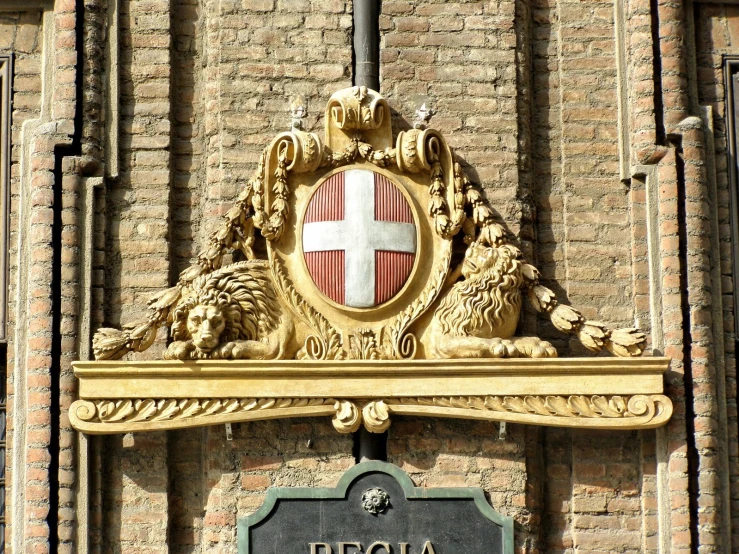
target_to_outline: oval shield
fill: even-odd
[[[302,235],[304,256],[309,273],[318,289],[336,304],[353,308],[372,308],[391,300],[400,292],[410,276],[417,254],[417,228],[410,205],[398,186],[385,176],[372,170],[355,168],[335,173],[318,187],[309,202],[304,217]]]

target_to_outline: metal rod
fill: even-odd
[[[354,32],[353,36],[354,58],[354,86],[363,86],[379,92],[380,86],[379,74],[380,54],[380,42],[379,17],[381,10],[381,0],[353,0],[353,12]]]
[[[362,462],[373,460],[387,461],[387,432],[377,434],[369,432],[362,426],[359,431],[359,461]]]
[[[354,64],[353,85],[358,86],[363,86],[379,92],[380,88],[379,70],[380,58],[380,42],[379,17],[381,10],[381,0],[353,0],[353,17],[354,29],[353,34]],[[387,433],[376,434],[368,432],[363,426],[358,432],[359,445],[358,452],[360,461],[377,460],[387,460]]]

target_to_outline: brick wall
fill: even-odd
[[[308,128],[321,132],[325,102],[332,92],[351,84],[351,3],[347,1],[259,1],[239,2],[179,0],[173,5],[139,0],[121,1],[121,35],[122,127],[120,179],[109,188],[107,201],[108,243],[106,274],[106,321],[113,323],[135,319],[144,314],[146,297],[154,290],[166,287],[192,259],[253,172],[261,152],[275,134],[289,128],[290,98],[302,94],[309,106]],[[136,437],[106,439],[104,493],[103,546],[118,552],[165,551],[168,537],[170,551],[192,552],[193,547],[235,553],[235,520],[259,508],[268,485],[333,486],[353,461],[351,437],[337,435],[329,421],[235,424],[233,442],[225,442],[223,427]],[[162,353],[156,345],[139,357],[156,358]]]
[[[417,109],[425,102],[437,112],[430,124],[443,133],[449,144],[463,160],[474,179],[482,185],[494,208],[514,233],[518,234],[524,209],[518,199],[518,136],[516,106],[516,31],[514,26],[515,2],[505,1],[487,2],[421,2],[391,1],[383,2],[381,21],[381,90],[397,113],[393,123],[397,131],[411,126]]]
[[[332,91],[351,85],[351,3],[347,0],[266,0],[242,2],[204,2],[205,86],[205,152],[207,157],[205,179],[194,185],[200,188],[197,212],[201,214],[198,244],[203,244],[255,169],[262,150],[277,133],[289,129],[290,121],[288,109],[292,98],[300,94],[308,103],[307,129],[321,131],[325,103]]]
[[[481,487],[494,509],[500,513],[515,519],[517,523],[516,537],[517,551],[525,551],[532,539],[527,523],[531,515],[527,509],[527,495],[528,487],[526,461],[525,427],[512,425],[506,438],[500,438],[498,423],[410,418],[396,418],[389,431],[388,450],[388,461],[394,463],[407,472],[418,487]]]
[[[732,7],[702,5],[696,10],[697,82],[689,107],[684,13],[671,2],[626,1],[628,38],[617,44],[618,12],[612,3],[596,0],[412,2],[384,0],[382,20],[382,91],[392,103],[395,131],[409,127],[420,103],[430,103],[437,113],[432,120],[486,191],[495,210],[543,273],[546,284],[587,316],[617,326],[661,324],[665,353],[676,358],[667,382],[677,410],[668,430],[612,433],[510,426],[502,439],[497,424],[397,417],[389,433],[388,455],[420,486],[482,486],[495,510],[515,518],[517,552],[657,552],[660,541],[678,553],[699,540],[702,552],[718,551],[721,531],[721,432],[726,433],[733,501],[739,499],[730,253],[728,238],[728,194],[721,54],[739,52],[739,11]],[[170,285],[190,262],[254,170],[260,151],[278,131],[287,130],[289,99],[300,93],[309,103],[308,129],[321,133],[324,104],[332,92],[351,83],[351,1],[338,0],[121,0],[119,10],[121,102],[120,175],[106,183],[104,245],[98,232],[96,266],[104,272],[105,294],[96,296],[96,323],[120,324],[144,316],[147,296]],[[226,441],[223,427],[102,439],[94,518],[101,549],[113,552],[235,552],[236,519],[257,510],[269,486],[332,486],[354,461],[352,437],[337,434],[326,419],[235,424],[233,441]],[[42,129],[28,146],[32,178],[24,184],[20,172],[22,123],[41,116],[41,17],[38,12],[0,13],[0,48],[16,51],[13,139],[11,242],[29,250],[11,252],[11,336],[16,297],[28,297],[27,346],[10,349],[10,410],[15,405],[15,358],[22,352],[28,402],[25,508],[22,512],[28,548],[43,553],[48,546],[50,358],[50,250],[53,148],[69,138],[74,107],[74,2],[63,0],[56,4],[53,106],[49,116],[59,127]],[[64,166],[64,288],[62,410],[76,393],[67,362],[76,355],[78,166],[68,159]],[[710,262],[721,264],[728,426],[722,431],[710,314]],[[62,427],[60,538],[63,552],[74,548],[75,435]],[[578,343],[557,333],[545,319],[528,316],[522,326],[554,341],[561,355],[584,355]],[[651,164],[659,177],[658,206],[648,209],[646,178],[621,181],[623,166]],[[658,275],[649,282],[647,221],[656,211],[661,260]],[[706,152],[696,116],[699,104],[713,107],[716,152]],[[626,96],[619,97],[618,46],[628,59]],[[707,206],[706,171],[713,159],[718,192]],[[665,311],[651,318],[650,287],[657,284]],[[690,463],[702,471],[698,494],[690,491]],[[703,224],[718,213],[719,237],[708,237]],[[166,338],[162,331],[157,344],[139,358],[159,358]],[[691,257],[688,269],[681,269],[678,250],[685,239]],[[677,197],[687,193],[685,221],[679,220]],[[661,43],[651,47],[653,22],[661,23]],[[710,258],[710,240],[720,241],[718,260]],[[695,340],[690,351],[683,346],[686,331]],[[649,59],[661,47],[661,66]],[[671,525],[659,534],[660,517]],[[621,160],[618,139],[627,145]],[[9,511],[16,499],[7,493]]]
[[[8,325],[7,330],[8,337],[14,337],[17,303],[18,239],[22,146],[22,129],[24,121],[39,118],[41,107],[41,53],[42,43],[40,39],[41,23],[41,12],[28,13],[0,13],[0,52],[15,52],[13,81],[14,91],[11,136],[12,145],[10,178],[11,188],[10,248],[9,257]],[[15,360],[13,345],[8,348],[8,392],[7,409],[11,414],[15,403]],[[30,466],[43,478],[49,455],[41,450],[28,459]],[[13,466],[6,463],[6,514],[14,508],[12,488],[7,485],[13,481]],[[30,384],[30,392],[42,396],[49,386],[48,377],[38,376]],[[7,459],[13,459],[12,447],[14,438],[14,418],[8,417],[7,421]],[[49,418],[41,416],[34,424],[43,428],[49,424]],[[12,521],[7,526],[6,537],[12,534]]]
[[[549,286],[590,318],[618,326],[633,324],[634,314],[631,286],[631,246],[628,242],[630,221],[628,186],[620,182],[618,140],[617,71],[613,3],[552,1],[543,0],[534,4],[532,39],[534,78],[533,153],[538,242],[536,252],[538,265]],[[540,332],[556,341],[562,354],[584,355],[585,351],[572,339],[568,344],[547,324],[543,322]]]
[[[108,251],[106,274],[106,323],[134,321],[145,316],[147,298],[154,292],[169,285],[169,263],[170,125],[170,20],[169,1],[124,0],[120,4],[120,66],[121,94],[120,179],[107,191]]]
[[[211,552],[236,553],[236,524],[238,519],[256,511],[264,501],[267,489],[272,486],[334,487],[343,473],[354,464],[351,436],[337,435],[329,421],[309,420],[291,420],[237,424],[233,426],[233,440],[227,442],[223,426],[199,430],[170,433],[170,455],[169,459],[170,487],[169,513],[170,523],[170,552],[192,552],[195,548]]]
[[[715,151],[716,207],[720,231],[720,267],[723,280],[721,293],[723,298],[724,319],[723,324],[726,356],[725,363],[728,421],[728,443],[731,483],[731,500],[734,505],[739,497],[739,466],[736,398],[737,392],[733,301],[733,291],[730,216],[730,187],[734,185],[729,180],[725,89],[722,54],[736,55],[739,50],[739,11],[736,6],[702,5],[696,14],[696,49],[698,85],[697,91],[700,104],[710,106],[714,131]],[[732,510],[732,534],[735,542],[739,536],[739,516]]]
[[[396,130],[408,128],[420,103],[429,102],[437,112],[432,121],[462,158],[514,235],[535,224],[523,247],[543,271],[546,283],[590,318],[621,326],[650,323],[634,306],[636,295],[643,294],[645,218],[643,190],[620,182],[615,13],[612,4],[601,2],[540,1],[522,13],[513,2],[383,2],[381,89],[393,105]],[[290,97],[299,93],[308,99],[311,129],[321,131],[323,105],[333,91],[350,83],[350,3],[344,2],[284,3],[271,1],[242,3],[180,0],[170,19],[130,29],[129,71],[133,88],[124,99],[124,110],[168,89],[156,79],[168,74],[172,103],[130,130],[131,144],[161,128],[156,144],[130,148],[130,181],[124,172],[114,196],[120,199],[122,222],[156,204],[153,196],[138,197],[147,188],[138,162],[170,170],[168,194],[155,199],[171,219],[157,218],[157,236],[147,236],[148,243],[164,245],[171,238],[169,282],[186,266],[253,170],[261,148],[288,124],[287,108]],[[519,551],[595,551],[641,552],[654,546],[656,522],[648,498],[654,498],[654,434],[543,430],[537,432],[510,425],[506,440],[497,438],[498,425],[399,418],[390,430],[389,459],[407,470],[418,486],[482,486],[495,509],[516,519]],[[224,441],[223,429],[170,433],[148,447],[168,455],[169,500],[166,508],[174,550],[234,550],[236,518],[256,510],[270,485],[317,486],[320,481],[331,483],[353,462],[350,442],[322,422],[237,425],[233,442]],[[583,355],[584,350],[540,319],[537,331],[556,343],[562,355]],[[132,282],[148,277],[141,260],[164,256],[145,256],[131,247],[129,264],[120,273]],[[147,493],[121,479],[122,494],[146,500]],[[171,57],[149,55],[153,36],[162,50],[171,39]],[[150,545],[156,533],[149,531],[123,549]],[[529,123],[521,116],[520,94],[530,94]],[[310,450],[301,443],[315,435],[323,437]],[[122,244],[126,233],[143,233],[141,224],[118,235]],[[156,66],[139,67],[136,59],[145,59]],[[170,143],[169,167],[161,160]],[[531,173],[523,180],[525,156]],[[527,82],[526,67],[533,71],[533,82]],[[116,313],[115,297],[111,296],[110,311]],[[130,196],[141,208],[125,204]],[[133,288],[121,285],[122,296]],[[168,190],[163,180],[156,189]]]

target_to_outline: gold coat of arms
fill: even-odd
[[[278,135],[264,151],[257,170],[194,263],[180,275],[178,283],[149,300],[149,319],[97,332],[93,345],[97,361],[76,363],[82,397],[71,417],[77,428],[91,432],[165,428],[294,415],[332,415],[339,431],[354,431],[363,423],[372,432],[387,429],[390,413],[495,419],[518,422],[601,427],[640,427],[660,425],[670,418],[671,404],[662,393],[661,376],[670,361],[664,358],[629,359],[642,355],[647,337],[636,328],[610,329],[606,323],[587,321],[576,309],[558,302],[494,216],[479,186],[468,178],[455,154],[439,132],[429,128],[423,111],[414,127],[393,136],[389,103],[377,93],[360,86],[338,91],[327,103],[324,137],[303,129],[304,105],[295,104],[291,130]],[[524,301],[548,315],[556,329],[574,335],[592,352],[608,351],[617,358],[556,360],[557,350],[541,338],[516,334]],[[167,326],[171,340],[161,362],[112,362],[153,345],[159,328]],[[165,385],[168,376],[204,386],[202,396],[192,396],[196,389]],[[128,387],[111,398],[114,379],[127,379]],[[231,390],[217,391],[215,382],[227,385]]]

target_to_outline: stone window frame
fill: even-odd
[[[735,339],[739,341],[739,55],[724,55],[723,60],[725,97],[728,169],[729,175],[730,210],[732,265],[734,324]]]

